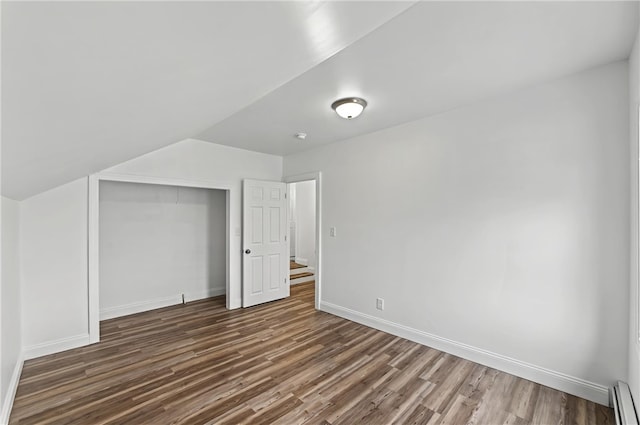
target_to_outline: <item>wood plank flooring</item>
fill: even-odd
[[[290,298],[243,310],[226,311],[221,297],[106,321],[101,324],[102,342],[93,345],[25,362],[10,422],[14,424],[304,424],[594,424],[605,425],[614,423],[611,409],[587,401],[313,309],[314,283],[292,286]]]

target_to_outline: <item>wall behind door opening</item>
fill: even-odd
[[[302,181],[304,182],[291,183],[289,188],[290,196],[290,221],[294,221],[295,233],[290,236],[295,240],[295,261],[300,264],[306,265],[313,270],[315,269],[316,247],[316,211],[315,203],[316,199],[315,186],[315,181]]]
[[[174,304],[182,302],[182,293],[188,301],[224,294],[226,283],[226,191],[220,190],[106,181],[100,181],[99,223],[100,241],[100,316],[101,320]]]
[[[296,227],[295,204],[295,198],[296,194],[295,189],[295,183],[287,185],[287,189],[289,201],[288,208],[288,214],[289,240],[289,247],[290,249],[289,254],[291,260],[295,261],[296,251],[296,234],[297,236]]]

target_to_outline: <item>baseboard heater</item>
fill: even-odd
[[[611,393],[611,404],[614,410],[616,425],[639,425],[639,422],[637,414],[628,384],[619,380],[613,387]]]

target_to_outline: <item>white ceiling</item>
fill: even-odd
[[[2,3],[2,195],[21,199],[189,137],[258,151],[284,155],[436,113],[510,90],[627,57],[637,31],[637,2],[469,2],[432,2],[416,4],[393,2],[193,2],[91,2]],[[365,97],[370,105],[362,116],[352,122],[338,119],[329,106],[336,98],[355,95]],[[301,130],[310,134],[303,143],[292,136]]]
[[[272,154],[287,155],[339,140],[378,130],[464,105],[520,87],[555,78],[628,57],[637,32],[638,4],[634,2],[424,2],[416,5],[319,65],[218,124],[197,135],[198,139]],[[335,99],[356,95],[366,99],[370,105],[359,118],[349,121],[338,118],[329,106]],[[308,136],[304,142],[293,137],[298,132],[306,132]]]
[[[2,1],[2,192],[4,196],[21,199],[197,134],[316,65],[411,6],[408,2],[134,2],[8,2]]]

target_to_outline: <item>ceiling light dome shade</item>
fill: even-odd
[[[345,119],[352,119],[357,117],[360,115],[367,105],[367,103],[363,98],[349,97],[351,98],[346,98],[335,101],[331,106],[336,112],[339,116]]]

